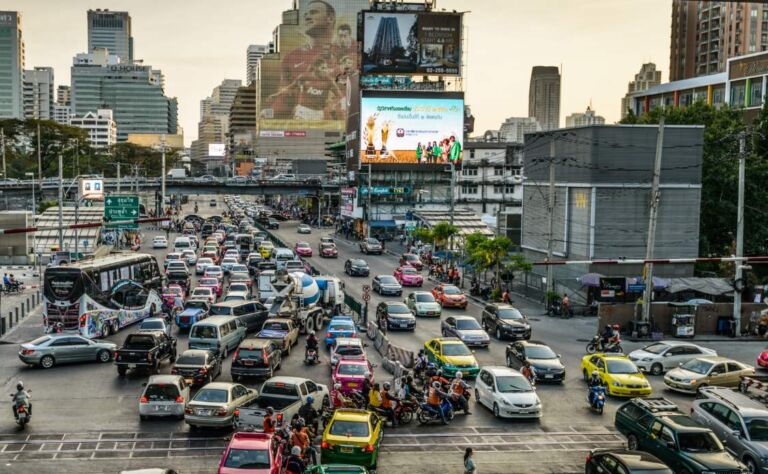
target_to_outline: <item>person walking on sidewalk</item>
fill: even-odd
[[[464,474],[477,474],[476,466],[473,460],[473,448],[469,447],[465,449],[464,460]]]

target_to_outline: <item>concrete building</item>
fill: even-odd
[[[535,118],[531,117],[509,117],[503,122],[498,131],[498,137],[499,141],[508,142],[523,143],[525,134],[541,131],[541,127]]]
[[[48,120],[52,120],[54,115],[55,96],[54,95],[54,70],[50,67],[36,67],[32,70],[25,70],[23,77],[23,91],[24,113],[25,119]]]
[[[64,85],[58,85],[56,93],[56,103],[60,105],[70,105],[71,101],[71,91],[70,86]]]
[[[242,81],[234,79],[224,79],[221,84],[214,88],[211,95],[201,101],[200,110],[200,120],[198,124],[198,138],[192,144],[192,161],[204,161],[209,172],[224,173],[223,167],[227,161],[225,156],[212,155],[209,153],[210,145],[216,144],[225,145],[228,141],[230,111],[238,90],[242,85]]]
[[[259,65],[261,58],[269,52],[269,45],[255,45],[248,45],[246,56],[246,80],[245,84],[247,85],[259,79]]]
[[[87,11],[88,29],[88,53],[103,48],[108,50],[110,54],[118,56],[122,63],[132,63],[134,59],[134,49],[131,22],[131,18],[128,12],[122,12],[97,9]]]
[[[230,109],[228,139],[227,145],[228,155],[234,162],[236,175],[249,176],[254,166],[257,117],[257,96],[255,83],[251,82],[248,86],[240,87],[237,92]]]
[[[71,114],[71,105],[60,105],[56,103],[53,106],[53,115],[52,120],[60,124],[67,125],[69,124],[69,118]]]
[[[621,101],[621,118],[623,119],[628,113],[631,108],[632,95],[644,91],[661,84],[661,71],[657,71],[655,63],[646,63],[641,66],[639,73],[635,75],[634,81],[629,81],[627,93]]]
[[[534,117],[540,125],[542,130],[551,130],[559,128],[560,104],[561,78],[558,67],[548,66],[533,66],[529,89],[529,117]]]
[[[627,258],[645,258],[652,174],[655,160],[655,144],[658,133],[658,126],[601,125],[562,130],[567,137],[556,131],[553,135],[539,133],[526,135],[524,159],[522,246],[525,257],[532,262],[543,261],[547,256],[550,218],[548,211],[550,172],[548,162],[541,159],[541,150],[549,150],[551,140],[555,140],[555,187],[553,240],[554,260],[583,260]],[[657,222],[654,258],[689,258],[698,256],[701,189],[701,169],[704,126],[667,125],[664,134],[664,159],[666,163],[674,163],[674,167],[662,170],[660,184],[661,197]],[[577,294],[582,290],[579,278],[586,273],[599,273],[607,276],[634,277],[642,274],[642,265],[572,265],[554,266],[555,291]],[[693,265],[656,265],[653,274],[662,277],[684,277],[693,275]],[[533,279],[539,279],[536,287],[545,288],[542,279],[546,274],[546,266],[534,266]],[[644,146],[612,147],[614,143],[639,144]]]
[[[73,115],[70,118],[70,125],[84,129],[88,132],[88,140],[94,148],[107,148],[117,143],[117,126],[113,117],[113,111],[108,109],[99,109],[96,111],[91,111],[81,116]]]
[[[760,2],[673,0],[672,7],[670,54],[670,82],[693,77],[723,72],[729,58],[768,50],[768,5]]]
[[[597,115],[595,111],[589,105],[584,113],[574,113],[566,117],[566,128],[594,125],[601,125],[605,123],[604,117]]]
[[[23,73],[25,66],[25,49],[22,35],[21,14],[14,11],[0,11],[0,119],[14,118],[19,119],[24,119],[23,88]]]

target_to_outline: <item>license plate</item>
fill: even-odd
[[[207,416],[211,415],[212,410],[204,409],[198,409],[197,411],[196,409],[196,414],[200,416]]]
[[[189,384],[193,384],[194,380],[191,378],[185,378],[185,383]]]
[[[545,374],[544,377],[546,379],[553,379],[554,377],[554,375],[550,374]]]
[[[245,359],[247,360],[245,360],[243,361],[244,365],[248,366],[252,366],[254,365],[254,361]]]
[[[340,447],[340,452],[343,453],[351,453],[353,452],[353,448],[349,447]]]
[[[356,388],[360,385],[357,383],[348,383],[348,386],[351,388]]]
[[[157,405],[153,408],[155,408],[155,411],[169,411],[169,406],[163,405]]]
[[[632,395],[638,395],[642,392],[638,390],[631,390],[630,393]]]

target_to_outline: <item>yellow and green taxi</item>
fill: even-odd
[[[313,465],[306,468],[304,474],[367,474],[370,472],[365,467],[346,464],[324,464],[320,465]]]
[[[607,354],[599,353],[583,356],[581,364],[582,373],[585,381],[591,377],[592,372],[596,370],[609,395],[631,397],[647,396],[651,394],[652,390],[651,386],[643,374],[627,356],[622,354]]]
[[[461,371],[463,376],[473,378],[476,376],[480,369],[479,365],[472,351],[459,339],[454,337],[441,337],[429,340],[425,343],[425,347],[428,360],[443,370],[443,375],[452,379],[457,371]]]
[[[379,451],[379,446],[383,437],[383,421],[375,414],[366,410],[341,408],[336,410],[327,425],[323,433],[321,445],[321,460],[323,464],[340,463],[362,466],[371,469],[375,469]]]
[[[258,249],[259,253],[261,254],[264,259],[270,259],[272,251],[274,248],[273,242],[266,240],[260,243]]]

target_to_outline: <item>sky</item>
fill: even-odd
[[[531,68],[537,65],[562,66],[561,123],[564,127],[566,115],[584,111],[589,104],[611,124],[620,117],[620,101],[643,62],[654,62],[662,72],[662,81],[668,81],[671,0],[436,0],[438,9],[465,11],[466,63],[464,82],[466,101],[475,116],[475,134],[498,128],[507,116],[528,116],[528,92]],[[86,10],[100,8],[130,12],[132,19],[135,55],[147,64],[162,70],[166,78],[166,95],[179,97],[179,121],[184,128],[186,144],[196,138],[200,102],[225,78],[245,80],[247,45],[266,44],[280,21],[282,12],[291,8],[291,0],[0,0],[0,10],[20,11],[26,51],[26,68],[53,66],[56,84],[69,84],[72,57],[87,50]]]

